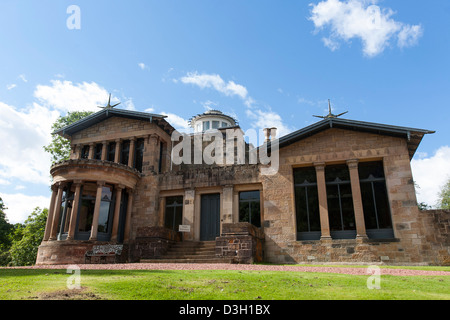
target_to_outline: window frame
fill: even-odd
[[[238,209],[239,222],[247,222],[253,225],[258,228],[261,228],[262,224],[261,217],[261,194],[260,190],[246,190],[244,191],[240,191],[238,195],[239,201],[239,207],[238,205],[239,211]],[[245,203],[245,204],[248,204],[248,208],[249,210],[248,215],[249,221],[245,221],[241,220],[241,205]],[[257,203],[258,212],[254,218],[257,218],[259,215],[258,223],[254,224],[252,220],[252,216],[253,216],[251,208],[253,203]],[[247,199],[241,199],[241,195],[245,193],[255,193],[257,192],[258,193],[258,197],[251,198]]]

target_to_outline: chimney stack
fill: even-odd
[[[266,143],[272,140],[272,138],[275,138],[276,136],[277,128],[273,127],[271,128],[265,128],[263,129],[265,137],[265,143]]]

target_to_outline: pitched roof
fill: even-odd
[[[435,133],[435,131],[413,128],[374,123],[336,118],[325,119],[309,126],[286,135],[279,139],[279,147],[281,148],[313,135],[321,131],[331,128],[340,128],[342,129],[359,131],[391,136],[400,137],[407,139],[407,143],[410,159],[414,156],[414,154],[424,135]]]
[[[64,127],[52,133],[54,134],[58,134],[66,138],[68,138],[78,132],[107,119],[113,117],[120,117],[152,122],[161,127],[164,131],[170,135],[175,129],[164,119],[168,116],[156,114],[134,111],[118,109],[109,108],[105,108],[98,112],[92,114],[74,123]]]

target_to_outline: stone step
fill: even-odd
[[[143,263],[223,263],[228,264],[233,263],[232,259],[216,257],[215,254],[215,241],[193,241],[191,242],[178,242],[172,245],[168,250],[165,255],[157,258],[147,259],[141,259],[140,262]]]

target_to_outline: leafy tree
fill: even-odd
[[[7,221],[5,210],[7,209],[1,197],[0,198],[0,246],[5,246],[9,247],[10,243],[10,240],[9,235],[12,230],[14,226]]]
[[[11,244],[11,234],[14,229],[14,225],[10,224],[7,220],[5,210],[7,209],[1,197],[0,198],[0,265],[7,265],[10,260],[9,251]]]
[[[36,260],[38,248],[44,236],[45,228],[48,212],[47,208],[41,209],[37,207],[22,225],[17,226],[14,232],[11,247],[9,251],[12,265],[17,266],[33,265]]]
[[[69,140],[55,134],[52,138],[51,144],[44,146],[44,150],[52,155],[52,162],[55,163],[60,161],[69,159],[71,146]],[[60,116],[52,126],[52,130],[53,132],[82,119],[88,116],[94,112],[87,111],[76,111],[74,112],[70,112],[65,116]]]
[[[448,179],[448,180],[444,186],[439,194],[438,206],[441,210],[442,209],[450,210],[450,179]]]

